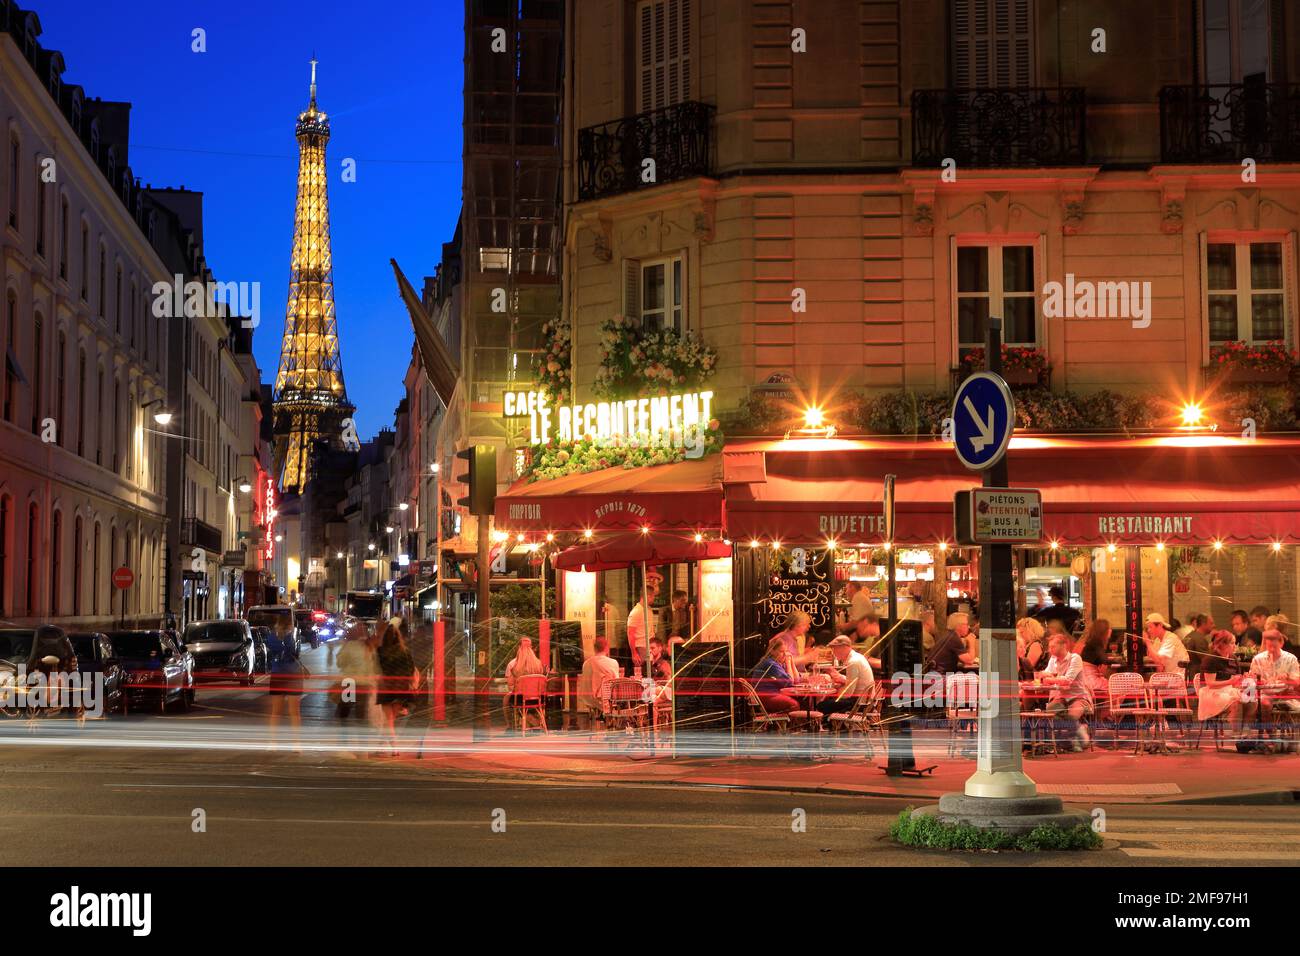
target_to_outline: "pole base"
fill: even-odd
[[[1034,781],[1021,771],[987,771],[979,770],[966,780],[964,791],[966,796],[984,798],[1031,798],[1037,796],[1037,789]]]
[[[963,823],[986,829],[996,829],[1017,834],[1026,834],[1042,824],[1070,829],[1077,825],[1091,825],[1091,817],[1086,811],[1066,809],[1059,797],[1046,795],[1017,798],[993,798],[951,793],[942,796],[939,804],[921,808],[918,812],[936,815],[942,823]]]

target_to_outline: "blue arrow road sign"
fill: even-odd
[[[955,397],[953,411],[955,451],[962,464],[971,470],[982,471],[994,466],[1004,455],[1014,429],[1015,418],[1013,398],[1005,380],[991,372],[976,372],[960,384]]]

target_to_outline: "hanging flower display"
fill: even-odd
[[[553,406],[568,402],[571,382],[571,326],[568,318],[562,315],[545,322],[541,331],[546,350],[536,359],[536,378],[538,390],[545,393]]]
[[[600,340],[601,358],[594,384],[594,391],[601,398],[621,398],[645,392],[646,386],[659,391],[689,390],[703,385],[713,373],[717,360],[717,352],[697,336],[680,334],[670,329],[647,331],[631,319],[619,316],[602,324]]]

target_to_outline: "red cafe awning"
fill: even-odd
[[[508,531],[558,532],[592,530],[638,531],[647,526],[654,530],[695,531],[720,528],[722,517],[721,454],[668,464],[625,469],[618,467],[531,483],[519,482],[495,500],[496,528]]]
[[[694,541],[693,537],[680,534],[630,532],[612,536],[602,541],[570,548],[558,554],[555,559],[555,569],[569,571],[595,571],[616,570],[645,564],[652,565],[671,564],[730,557],[732,548],[719,540]]]
[[[1024,436],[1014,439],[1008,456],[1010,485],[1043,491],[1045,539],[1072,545],[1135,544],[1238,544],[1300,541],[1300,441],[1293,437],[1246,440],[1216,436],[1187,436],[1122,440]],[[833,538],[847,546],[883,541],[882,488],[884,474],[896,474],[896,541],[901,544],[922,544],[953,539],[952,501],[954,492],[980,485],[980,476],[958,464],[949,442],[833,439],[739,443],[736,469],[728,458],[734,446],[724,450],[725,530],[731,538],[818,542]],[[754,452],[762,452],[762,468],[755,468]]]

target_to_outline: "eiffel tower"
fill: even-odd
[[[282,491],[301,492],[311,477],[313,443],[326,440],[334,447],[343,448],[343,423],[356,409],[348,402],[343,377],[334,301],[325,155],[330,132],[327,114],[318,110],[316,100],[316,59],[311,60],[310,102],[306,111],[300,114],[295,130],[300,152],[289,292],[279,368],[273,398],[275,459]]]

